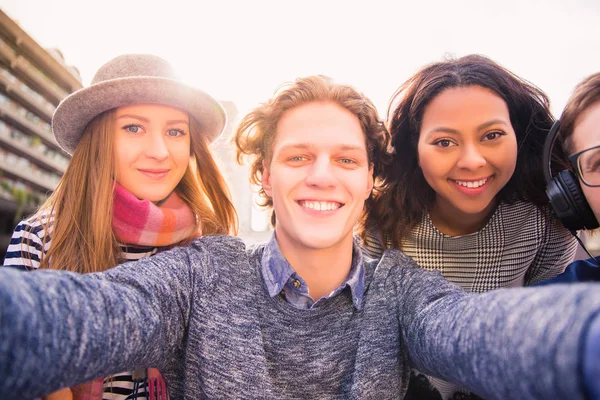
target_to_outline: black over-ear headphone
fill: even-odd
[[[558,135],[560,124],[558,119],[553,125],[545,141],[543,156],[544,174],[547,185],[546,193],[554,213],[562,222],[564,226],[572,232],[582,229],[591,230],[600,226],[584,196],[579,181],[571,171],[567,170],[560,171],[558,175],[552,178],[551,165],[551,156],[554,143]]]

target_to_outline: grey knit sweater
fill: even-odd
[[[83,275],[46,270],[31,274],[3,269],[0,273],[0,399],[30,398],[116,371],[138,367],[157,367],[165,374],[173,399],[241,398],[246,399],[402,399],[411,367],[460,383],[488,398],[583,398],[581,369],[583,341],[589,322],[600,308],[599,286],[587,285],[499,290],[480,295],[467,294],[435,273],[416,268],[409,258],[394,250],[386,252],[380,263],[366,262],[366,289],[362,311],[355,308],[347,290],[312,310],[297,310],[278,297],[272,298],[266,293],[259,265],[262,247],[247,252],[241,240],[223,236],[210,236],[195,240],[189,247],[177,248],[134,263],[128,263],[101,274]]]

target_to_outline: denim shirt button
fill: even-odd
[[[301,287],[301,282],[297,279],[296,278],[293,282],[293,287],[297,289]]]

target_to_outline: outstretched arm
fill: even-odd
[[[408,266],[401,269],[394,284],[398,300],[399,321],[411,358],[419,370],[465,386],[487,399],[527,398],[532,399],[578,399],[598,389],[600,379],[588,380],[589,368],[600,361],[598,345],[594,351],[591,325],[600,318],[600,284],[560,285],[536,288],[503,289],[480,294],[467,294],[435,272],[428,272]]]
[[[124,264],[101,274],[82,275],[55,271],[39,271],[34,274],[1,268],[0,276],[0,398],[32,398],[55,390],[119,371],[143,367],[168,368],[166,360],[176,359],[181,349],[189,315],[192,286],[201,284],[202,274],[195,274],[188,256],[194,249],[178,248],[137,262]]]

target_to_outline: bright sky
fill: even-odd
[[[371,98],[382,113],[386,110],[388,100],[398,86],[420,67],[450,54],[459,56],[471,53],[485,54],[545,90],[552,100],[554,113],[560,113],[574,85],[587,75],[600,70],[600,3],[596,0],[417,0],[411,1],[393,0],[304,0],[295,2],[284,0],[196,0],[118,0],[87,1],[75,0],[2,0],[1,8],[44,47],[55,47],[62,51],[67,62],[80,70],[84,84],[88,85],[96,70],[105,62],[121,53],[144,52],[157,54],[172,62],[185,80],[223,100],[234,101],[242,113],[268,98],[281,83],[306,75],[326,74],[341,82],[352,84]]]

